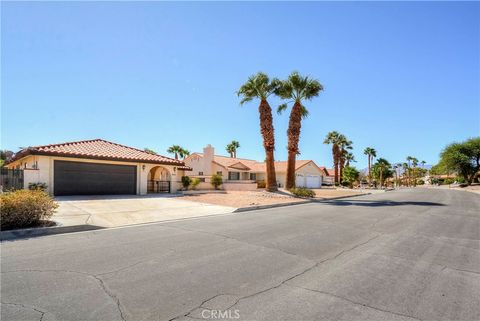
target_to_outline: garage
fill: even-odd
[[[81,162],[63,161],[54,160],[54,195],[107,195],[130,194],[136,194],[136,173],[137,171],[136,166]]]
[[[321,186],[321,177],[317,175],[308,175],[305,177],[306,183],[306,187],[309,188],[320,188]]]

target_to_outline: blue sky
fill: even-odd
[[[1,140],[2,148],[16,150],[20,147],[76,140],[101,138],[139,148],[148,147],[164,154],[168,146],[178,143],[191,151],[199,151],[208,143],[215,145],[217,153],[226,154],[223,147],[233,139],[240,141],[239,157],[264,159],[256,101],[240,108],[235,92],[248,76],[259,70],[283,79],[294,69],[318,79],[326,90],[313,101],[305,103],[311,114],[303,123],[299,159],[313,159],[320,165],[331,165],[330,147],[321,143],[330,130],[340,131],[353,141],[359,168],[367,166],[362,150],[369,145],[376,148],[379,155],[393,162],[402,161],[408,154],[434,164],[445,143],[480,135],[480,4],[472,2],[363,2],[244,3],[124,2],[39,2],[35,3],[1,2],[1,24]],[[286,160],[286,133],[288,114],[274,117],[277,143],[276,159]],[[280,101],[272,97],[270,103],[275,109]]]

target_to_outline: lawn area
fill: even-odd
[[[283,190],[278,193],[272,193],[261,190],[257,191],[230,191],[223,193],[206,193],[181,196],[181,199],[186,200],[205,203],[227,206],[239,208],[243,207],[265,205],[286,203],[295,202],[302,202],[304,199],[293,197]],[[357,192],[329,189],[315,189],[316,198],[322,199],[326,199],[338,197],[358,195],[361,192]]]

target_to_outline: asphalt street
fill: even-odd
[[[1,243],[1,320],[192,320],[196,319],[217,320],[480,320],[480,195],[468,192],[417,188],[341,200],[139,226],[42,237]]]

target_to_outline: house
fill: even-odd
[[[203,153],[194,152],[184,160],[186,166],[193,169],[188,175],[192,177],[196,177],[207,183],[213,174],[221,175],[223,179],[225,189],[234,189],[251,190],[256,189],[258,181],[266,181],[266,166],[265,162],[259,162],[251,159],[235,158],[225,156],[215,155],[214,148],[210,144],[203,149]],[[312,160],[296,160],[296,187],[320,188],[322,184],[323,178],[327,173],[324,167],[320,167]],[[287,163],[286,161],[277,161],[275,164],[277,184],[280,187],[285,187]]]
[[[143,195],[148,193],[169,192],[176,191],[181,188],[181,176],[185,175],[185,171],[192,170],[181,161],[155,154],[148,153],[142,150],[99,139],[95,139],[42,146],[30,147],[17,152],[5,167],[12,169],[22,169],[24,174],[24,188],[28,188],[29,183],[46,183],[48,192],[53,195],[78,195],[135,194]]]
[[[326,168],[325,170],[327,174],[325,178],[324,176],[323,185],[330,185],[328,186],[334,185],[335,179],[335,171],[332,167],[332,169],[328,169]]]

